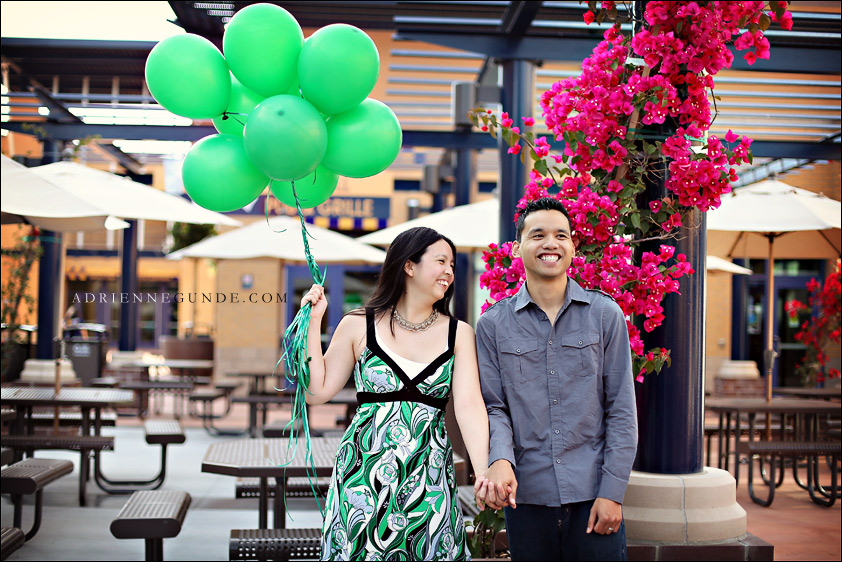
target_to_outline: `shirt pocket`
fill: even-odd
[[[502,379],[514,382],[524,382],[535,378],[542,372],[539,368],[538,345],[537,341],[519,340],[504,340],[500,342],[501,362],[501,367],[509,372]]]
[[[562,356],[563,362],[571,367],[568,371],[568,375],[584,377],[596,375],[600,369],[600,341],[599,334],[595,332],[582,332],[562,336]]]

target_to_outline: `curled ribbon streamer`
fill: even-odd
[[[288,434],[288,462],[279,466],[288,466],[294,458],[298,447],[299,431],[303,430],[304,435],[306,460],[308,464],[306,471],[309,484],[323,518],[325,511],[316,489],[316,469],[312,454],[312,447],[306,403],[306,395],[309,391],[310,374],[309,363],[311,359],[307,354],[307,335],[311,313],[311,303],[307,302],[301,308],[285,331],[283,339],[284,353],[275,366],[273,373],[283,361],[286,368],[285,380],[288,384],[285,389],[274,389],[280,391],[295,387],[294,395],[291,401],[291,421],[284,427]],[[296,203],[297,212],[301,223],[305,257],[313,279],[316,284],[323,286],[326,272],[320,270],[310,251],[307,236],[312,236],[306,229],[305,222],[294,182],[292,182],[292,188]],[[286,510],[286,500],[284,496],[284,506]]]

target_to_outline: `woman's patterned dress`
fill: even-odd
[[[378,344],[375,336],[373,310],[367,309],[367,345],[355,365],[354,376],[360,405],[340,444],[328,494],[322,541],[322,560],[470,560],[455,483],[451,444],[446,433],[444,408],[450,395],[457,319],[450,318],[448,349],[412,380]]]

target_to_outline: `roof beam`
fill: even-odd
[[[491,58],[564,61],[581,61],[589,56],[600,41],[599,37],[585,38],[527,36],[514,40],[496,33],[473,33],[464,30],[458,33],[403,30],[398,30],[397,35],[400,39],[425,42],[450,48],[479,53]],[[828,75],[840,73],[840,51],[836,48],[830,48],[788,45],[773,45],[771,60],[758,59],[751,67],[744,59],[741,53],[736,52],[732,69],[765,72]]]
[[[2,128],[26,134],[32,134],[31,130],[23,126],[39,125],[48,137],[57,140],[72,140],[97,135],[104,139],[149,140],[178,140],[196,141],[217,132],[212,126],[108,125],[51,123],[40,121],[35,122],[11,121],[2,124]],[[800,158],[814,160],[842,160],[842,144],[835,142],[773,141],[755,140],[751,146],[754,157],[783,158]],[[403,135],[403,148],[417,147],[464,148],[477,150],[497,148],[497,141],[488,134],[477,132],[404,130]],[[563,142],[551,140],[551,146],[557,151],[563,148]]]

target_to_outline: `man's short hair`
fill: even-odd
[[[567,219],[572,228],[572,222],[568,213],[561,201],[557,199],[548,197],[538,199],[528,202],[523,210],[518,217],[516,223],[516,240],[520,243],[526,217],[530,214],[542,210],[553,210],[561,212]]]

